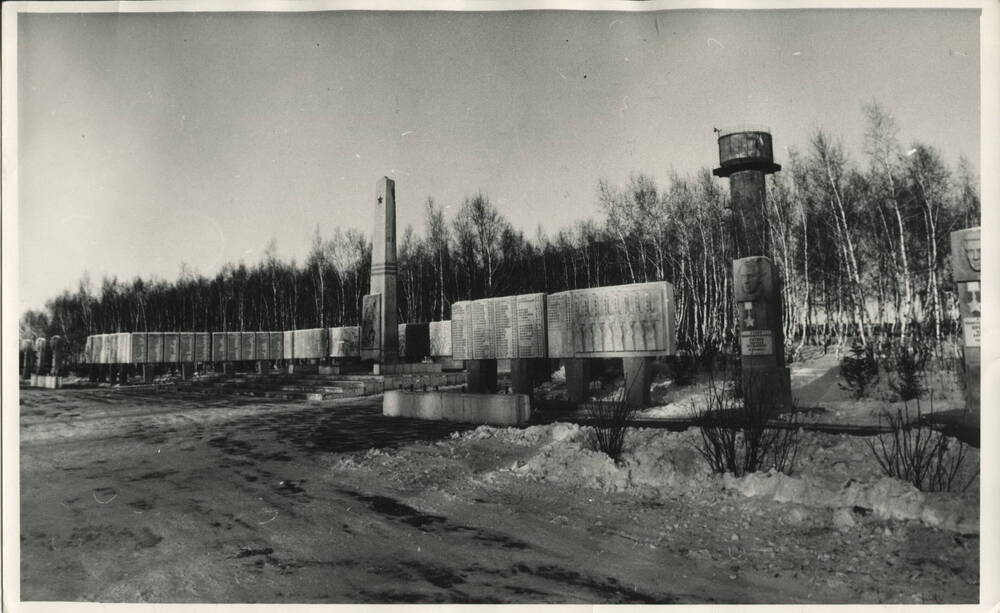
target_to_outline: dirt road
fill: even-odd
[[[978,540],[907,524],[863,523],[853,533],[830,532],[827,519],[784,525],[773,502],[741,500],[694,503],[684,498],[647,498],[523,479],[501,471],[534,450],[493,440],[449,439],[462,425],[382,418],[379,396],[320,405],[127,393],[104,390],[21,390],[21,599],[26,600],[276,603],[496,602],[679,603],[975,601],[978,590]]]

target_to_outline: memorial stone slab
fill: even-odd
[[[147,362],[148,358],[147,353],[147,334],[143,332],[139,333],[131,333],[131,362],[134,363],[139,364]]]
[[[211,334],[206,332],[191,333],[194,335],[194,361],[203,363],[207,362],[211,362],[212,340]]]
[[[152,333],[147,333],[147,359],[148,363],[162,363],[164,360],[164,341],[163,334],[158,332]]]
[[[179,343],[179,361],[184,363],[195,362],[195,337],[194,333],[188,332],[178,333]]]
[[[315,328],[317,329],[295,330],[293,343],[294,347],[294,357],[298,359],[320,359],[326,357],[328,353],[326,346],[326,342],[329,336],[326,328]]]
[[[103,335],[98,334],[91,337],[92,341],[92,361],[96,364],[103,364],[105,356],[103,345]],[[36,354],[37,356],[37,349]]]
[[[429,327],[430,356],[435,357],[448,357],[453,355],[452,350],[452,337],[451,330],[452,324],[450,320],[442,321],[430,322]]]
[[[211,332],[212,346],[212,362],[222,362],[228,360],[228,355],[227,344],[228,334],[224,332]]]
[[[255,345],[255,359],[259,361],[264,361],[273,359],[270,354],[269,336],[269,332],[256,332]]]
[[[283,359],[290,360],[294,358],[294,331],[282,331],[282,351]]]
[[[278,360],[283,359],[284,355],[283,350],[283,332],[269,332],[269,359],[274,360]]]
[[[452,357],[456,360],[468,360],[472,359],[472,354],[469,339],[471,335],[471,322],[468,317],[468,310],[469,302],[456,302],[452,304],[451,334],[452,342]]]
[[[430,354],[430,338],[429,334],[430,327],[429,323],[409,323],[398,325],[398,341],[401,348],[399,355],[410,362],[418,362]]]
[[[165,332],[163,335],[163,361],[167,363],[175,363],[180,361],[180,348],[179,346],[180,334],[176,332]]]
[[[673,287],[667,281],[575,290],[547,295],[545,313],[547,325],[548,356],[562,358],[583,358],[648,357],[673,354],[675,350],[674,310]]]
[[[227,340],[226,344],[227,348],[227,361],[234,362],[240,361],[242,358],[242,349],[241,334],[238,332],[227,332]]]
[[[240,332],[241,345],[240,360],[243,361],[252,361],[255,359],[256,341],[256,336],[254,332]]]
[[[330,329],[330,357],[347,358],[360,357],[360,347],[359,343],[360,335],[360,327],[356,326],[348,326],[344,327],[336,327]]]
[[[131,362],[132,355],[131,342],[131,333],[118,333],[116,336],[116,361],[120,363],[127,363]]]

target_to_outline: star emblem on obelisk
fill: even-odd
[[[980,316],[981,307],[981,303],[978,297],[978,292],[969,292],[969,299],[967,303],[968,308],[971,314],[975,316]]]
[[[754,313],[752,307],[750,303],[746,303],[744,306],[744,310],[743,327],[747,329],[751,329],[755,327],[755,322]]]
[[[384,203],[383,202],[383,198],[382,196],[378,196],[377,198],[377,202],[380,204]]]

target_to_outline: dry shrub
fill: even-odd
[[[714,378],[709,386],[707,396],[701,405],[694,406],[694,414],[700,427],[700,439],[694,445],[714,473],[730,473],[736,476],[772,469],[786,473],[793,470],[798,451],[798,432],[796,412],[792,412],[788,421],[778,421],[780,416],[773,404],[767,402],[764,391],[753,385],[752,374],[743,373],[745,380],[729,377],[730,385],[716,385]],[[741,386],[745,392],[738,397],[735,393]]]

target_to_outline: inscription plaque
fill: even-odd
[[[169,332],[167,333],[163,333],[163,361],[169,363],[180,362],[179,339],[179,334],[175,332]]]
[[[981,328],[980,317],[965,317],[963,320],[963,330],[964,346],[969,347],[981,347]]]
[[[282,352],[284,359],[289,360],[294,359],[294,331],[282,331]]]
[[[147,333],[147,361],[150,363],[162,363],[164,360],[164,344],[163,333]]]
[[[179,333],[179,344],[180,362],[195,362],[195,338],[194,333],[188,333]]]
[[[770,330],[743,330],[741,333],[741,355],[773,355],[774,349],[773,336]]]

